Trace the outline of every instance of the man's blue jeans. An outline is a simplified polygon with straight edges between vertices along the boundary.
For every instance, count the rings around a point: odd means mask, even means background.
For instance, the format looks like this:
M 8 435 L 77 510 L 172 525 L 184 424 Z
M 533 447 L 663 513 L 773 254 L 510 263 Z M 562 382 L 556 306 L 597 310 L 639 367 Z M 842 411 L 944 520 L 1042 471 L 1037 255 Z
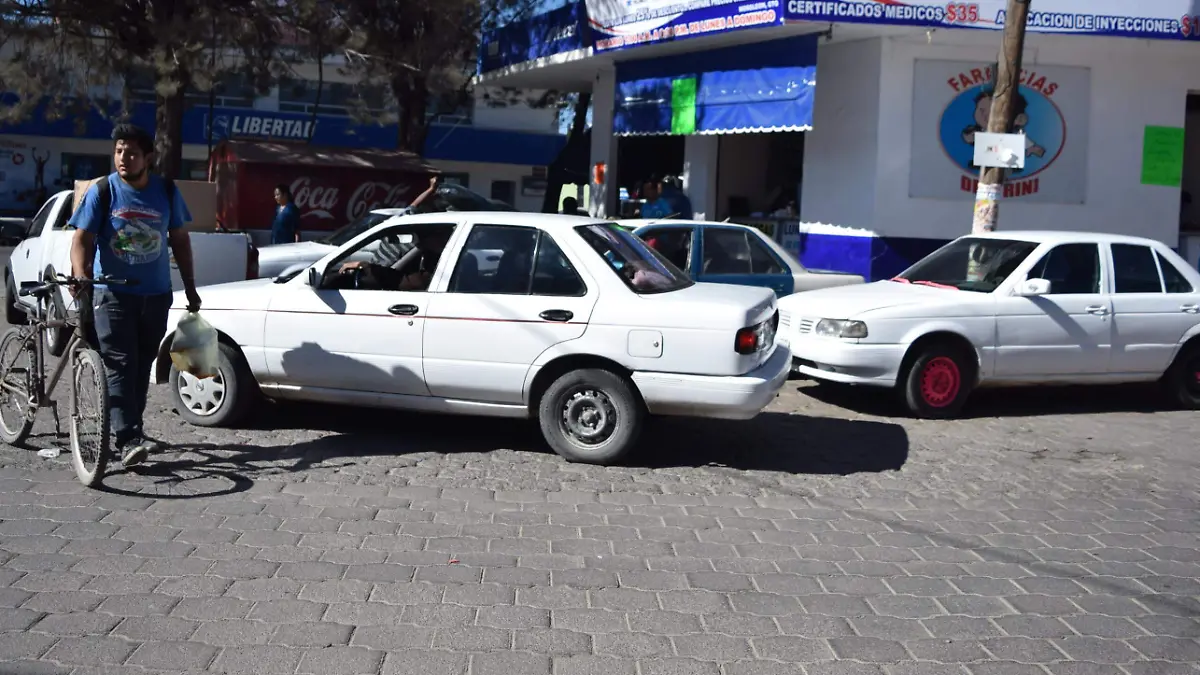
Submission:
M 152 365 L 167 329 L 167 320 L 173 297 L 170 293 L 146 296 L 115 292 L 105 288 L 96 288 L 93 299 L 95 336 L 98 348 L 105 366 L 109 397 L 110 427 L 114 444 L 119 447 L 143 432 L 143 417 L 146 405 Z

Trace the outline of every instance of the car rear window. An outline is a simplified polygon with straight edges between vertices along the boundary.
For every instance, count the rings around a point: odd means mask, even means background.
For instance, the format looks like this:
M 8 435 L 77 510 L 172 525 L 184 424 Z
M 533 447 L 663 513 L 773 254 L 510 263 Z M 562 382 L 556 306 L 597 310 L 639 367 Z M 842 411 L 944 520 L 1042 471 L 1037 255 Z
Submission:
M 575 227 L 577 232 L 623 281 L 630 289 L 639 294 L 653 294 L 673 291 L 691 286 L 695 283 L 682 271 L 636 236 L 614 224 L 595 223 Z

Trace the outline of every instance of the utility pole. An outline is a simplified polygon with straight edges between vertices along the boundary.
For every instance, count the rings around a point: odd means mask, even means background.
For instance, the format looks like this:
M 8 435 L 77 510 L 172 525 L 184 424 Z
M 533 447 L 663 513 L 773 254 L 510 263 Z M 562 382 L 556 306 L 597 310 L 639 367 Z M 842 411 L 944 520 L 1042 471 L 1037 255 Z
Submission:
M 1010 133 L 1015 99 L 1018 89 L 1029 8 L 1031 0 L 1007 0 L 1000 58 L 998 63 L 987 131 L 991 133 Z M 974 209 L 972 233 L 979 234 L 994 231 L 998 220 L 1000 200 L 1007 169 L 995 167 L 981 168 Z

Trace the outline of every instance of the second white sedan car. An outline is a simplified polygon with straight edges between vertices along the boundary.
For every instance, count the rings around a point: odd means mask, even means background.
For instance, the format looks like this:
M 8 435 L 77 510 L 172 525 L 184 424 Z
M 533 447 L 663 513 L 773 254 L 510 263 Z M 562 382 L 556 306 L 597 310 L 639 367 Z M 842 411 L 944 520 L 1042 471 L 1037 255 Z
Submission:
M 614 463 L 634 446 L 646 414 L 751 419 L 772 401 L 790 373 L 790 354 L 774 340 L 778 316 L 774 294 L 765 288 L 695 283 L 637 237 L 608 222 L 563 215 L 451 212 L 392 218 L 351 240 L 301 274 L 201 288 L 202 314 L 220 332 L 219 375 L 203 381 L 175 370 L 167 356 L 173 335 L 165 338 L 154 370 L 157 383 L 168 383 L 176 407 L 184 419 L 199 426 L 231 426 L 246 415 L 258 396 L 434 412 L 538 419 L 547 444 L 570 461 Z M 401 258 L 345 268 L 360 252 L 390 237 L 415 243 Z M 186 300 L 177 294 L 170 321 L 181 319 Z
M 1200 274 L 1161 242 L 1126 236 L 1060 232 L 1006 232 L 960 238 L 937 250 L 892 280 L 790 296 L 780 300 L 780 340 L 789 344 L 797 371 L 823 381 L 896 388 L 913 414 L 931 419 L 956 416 L 974 388 L 985 385 L 1162 382 L 1176 403 L 1190 409 L 1200 408 Z

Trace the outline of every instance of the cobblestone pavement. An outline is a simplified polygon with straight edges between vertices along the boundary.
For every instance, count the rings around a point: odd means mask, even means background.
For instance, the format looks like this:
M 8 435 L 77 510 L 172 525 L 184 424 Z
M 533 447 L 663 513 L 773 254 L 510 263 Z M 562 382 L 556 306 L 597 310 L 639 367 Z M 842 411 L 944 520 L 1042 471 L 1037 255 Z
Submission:
M 69 472 L 66 455 L 49 461 L 28 450 L 0 449 L 0 673 L 254 673 L 477 675 L 774 675 L 910 675 L 1198 675 L 1200 658 L 1200 422 L 1195 414 L 1153 411 L 1141 390 L 1014 392 L 982 396 L 968 421 L 923 422 L 887 417 L 893 410 L 877 396 L 794 383 L 759 419 L 741 424 L 683 420 L 658 423 L 632 465 L 616 469 L 571 465 L 540 448 L 534 427 L 521 423 L 303 407 L 267 408 L 250 430 L 218 431 L 189 428 L 169 411 L 161 387 L 151 401 L 151 432 L 180 446 L 133 474 L 112 474 L 107 492 L 83 490 Z M 61 443 L 45 421 L 35 444 Z

